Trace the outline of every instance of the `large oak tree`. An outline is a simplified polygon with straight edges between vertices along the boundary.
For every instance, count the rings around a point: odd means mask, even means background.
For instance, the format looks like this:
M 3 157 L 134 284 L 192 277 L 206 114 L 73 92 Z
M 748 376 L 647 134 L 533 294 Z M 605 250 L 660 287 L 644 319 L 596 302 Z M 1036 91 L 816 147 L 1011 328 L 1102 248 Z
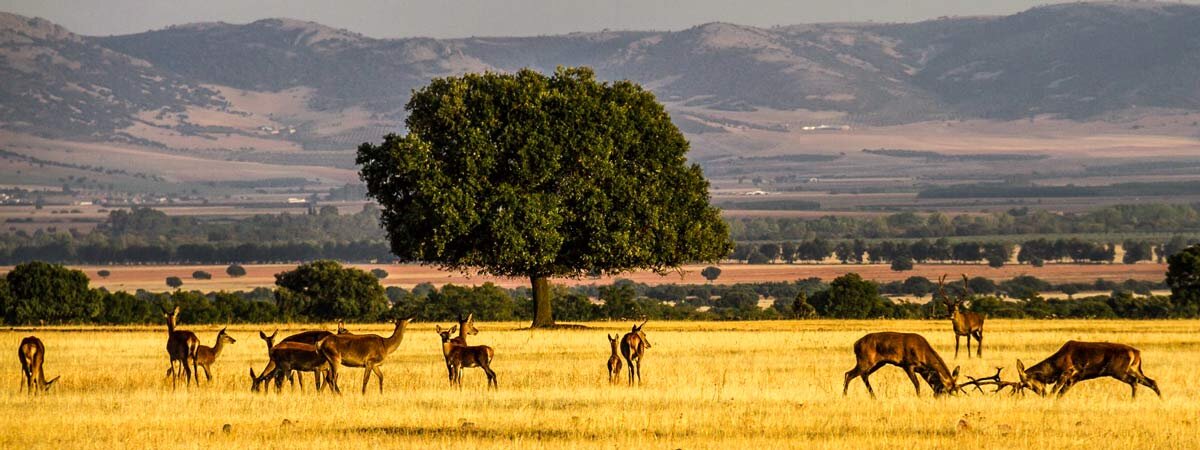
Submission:
M 630 82 L 599 83 L 589 68 L 560 68 L 551 77 L 526 69 L 513 74 L 486 73 L 436 79 L 414 93 L 408 104 L 407 135 L 388 134 L 378 146 L 367 142 L 359 147 L 357 161 L 370 195 L 382 205 L 381 223 L 388 233 L 392 252 L 402 260 L 429 263 L 456 270 L 475 270 L 494 275 L 530 278 L 536 307 L 533 327 L 553 326 L 549 277 L 578 277 L 596 273 L 613 274 L 636 269 L 668 270 L 689 262 L 715 262 L 733 248 L 719 210 L 709 204 L 708 185 L 698 165 L 685 161 L 689 144 L 651 93 Z

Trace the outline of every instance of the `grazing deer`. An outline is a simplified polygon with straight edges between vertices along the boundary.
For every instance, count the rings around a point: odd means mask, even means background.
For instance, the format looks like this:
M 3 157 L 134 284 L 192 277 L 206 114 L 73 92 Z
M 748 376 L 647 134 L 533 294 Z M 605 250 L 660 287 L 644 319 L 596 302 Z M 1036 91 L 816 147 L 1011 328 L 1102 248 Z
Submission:
M 469 346 L 465 344 L 465 338 L 462 334 L 458 337 L 450 338 L 453 333 L 462 330 L 457 324 L 444 331 L 439 325 L 435 328 L 441 338 L 443 353 L 451 385 L 461 387 L 462 368 L 479 367 L 486 373 L 489 388 L 498 388 L 498 382 L 495 372 L 489 367 L 494 355 L 494 350 L 488 346 Z M 468 323 L 460 318 L 460 323 Z
M 168 377 L 172 378 L 173 389 L 181 372 L 184 376 L 185 382 L 190 385 L 193 374 L 193 368 L 188 364 L 194 361 L 199 341 L 195 334 L 189 331 L 177 330 L 176 325 L 180 309 L 177 305 L 170 314 L 163 308 L 163 315 L 167 320 L 168 338 L 166 348 L 170 358 L 170 367 L 166 373 Z M 180 366 L 180 371 L 175 369 L 177 361 Z
M 1132 397 L 1136 397 L 1138 384 L 1144 385 L 1152 389 L 1161 399 L 1161 393 L 1155 380 L 1146 377 L 1142 371 L 1140 351 L 1128 345 L 1113 343 L 1068 341 L 1056 352 L 1046 359 L 1026 369 L 1021 361 L 1017 361 L 1018 372 L 1022 387 L 1028 388 L 1042 396 L 1046 395 L 1045 385 L 1055 384 L 1055 390 L 1058 397 L 1062 396 L 1075 384 L 1082 381 L 1103 377 L 1111 377 L 1130 385 Z
M 947 307 L 955 338 L 955 359 L 959 356 L 960 336 L 966 336 L 967 353 L 969 358 L 971 351 L 970 344 L 973 337 L 977 342 L 977 356 L 982 357 L 982 345 L 984 316 L 978 313 L 964 311 L 962 307 L 966 300 L 969 287 L 967 275 L 963 274 L 963 294 L 953 301 L 946 295 L 944 288 L 945 274 L 939 280 L 939 292 Z
M 383 392 L 383 376 L 379 367 L 389 355 L 397 349 L 402 341 L 405 329 L 412 317 L 395 321 L 394 333 L 388 339 L 372 334 L 355 335 L 348 334 L 327 336 L 319 341 L 316 347 L 331 362 L 331 381 L 336 382 L 338 375 L 338 369 L 339 365 L 364 368 L 364 374 L 362 392 L 364 396 L 372 372 L 376 375 L 379 381 L 380 394 Z
M 640 370 L 640 363 L 646 349 L 653 347 L 647 339 L 643 330 L 643 328 L 649 320 L 645 320 L 641 325 L 634 325 L 630 333 L 625 334 L 622 338 L 620 344 L 621 352 L 627 363 L 629 375 L 628 376 L 628 384 L 633 387 L 636 375 L 637 385 L 641 385 Z
M 615 384 L 619 383 L 620 374 L 622 367 L 621 359 L 618 353 L 618 348 L 621 341 L 620 336 L 615 334 L 613 335 L 606 335 L 610 343 L 611 351 L 610 357 L 607 364 L 610 384 Z
M 195 350 L 195 355 L 193 359 L 193 371 L 196 375 L 197 383 L 198 381 L 199 368 L 203 368 L 207 381 L 211 383 L 212 378 L 210 372 L 210 367 L 215 361 L 223 349 L 226 343 L 233 344 L 237 341 L 226 333 L 226 328 L 222 328 L 218 333 L 215 345 L 212 347 L 202 345 L 198 345 Z
M 857 362 L 854 368 L 845 373 L 843 395 L 847 395 L 849 382 L 856 377 L 860 377 L 873 399 L 875 394 L 868 378 L 874 372 L 885 365 L 893 365 L 903 369 L 914 386 L 916 393 L 920 395 L 920 384 L 915 375 L 921 375 L 930 386 L 935 396 L 957 392 L 958 366 L 952 372 L 948 370 L 943 360 L 922 336 L 913 333 L 879 332 L 867 334 L 855 342 L 854 349 Z
M 290 342 L 306 344 L 315 346 L 318 341 L 335 333 L 323 330 L 314 330 L 301 332 L 287 337 L 280 341 L 280 344 Z M 269 342 L 264 334 L 260 332 L 260 338 L 264 339 L 268 344 L 268 349 L 274 346 L 273 340 L 276 334 L 271 334 Z M 348 333 L 348 332 L 339 320 L 338 329 L 338 334 Z M 285 375 L 294 384 L 296 380 L 291 372 Z M 303 381 L 303 376 L 299 376 L 298 379 L 301 390 L 304 390 Z M 320 376 L 318 376 L 315 381 L 319 389 L 322 381 Z
M 31 394 L 48 391 L 51 386 L 60 378 L 59 375 L 47 382 L 43 370 L 45 348 L 41 340 L 34 336 L 29 336 L 22 339 L 18 349 L 18 355 L 25 380 L 23 387 Z
M 274 378 L 277 394 L 281 390 L 283 378 L 291 375 L 293 371 L 300 372 L 313 372 L 316 379 L 317 392 L 321 391 L 323 387 L 321 382 L 323 378 L 334 393 L 341 394 L 340 389 L 332 377 L 331 362 L 313 345 L 295 342 L 283 342 L 270 348 L 270 361 L 258 377 L 251 367 L 250 374 L 252 381 L 252 391 L 258 392 L 263 383 Z

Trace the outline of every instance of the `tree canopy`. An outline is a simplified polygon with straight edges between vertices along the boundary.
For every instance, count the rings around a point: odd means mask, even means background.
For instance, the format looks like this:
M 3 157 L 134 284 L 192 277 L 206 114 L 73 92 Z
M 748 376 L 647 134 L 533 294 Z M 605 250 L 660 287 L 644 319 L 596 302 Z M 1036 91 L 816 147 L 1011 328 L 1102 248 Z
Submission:
M 298 317 L 320 320 L 331 320 L 342 319 L 368 321 L 377 320 L 389 307 L 382 287 L 375 276 L 362 270 L 343 266 L 336 261 L 320 260 L 298 266 L 296 269 L 275 275 L 277 287 L 276 299 L 280 312 L 289 320 Z
M 1193 315 L 1200 311 L 1200 243 L 1186 248 L 1168 257 L 1168 271 L 1166 275 L 1166 283 L 1171 289 L 1171 300 L 1181 312 L 1187 315 Z
M 714 262 L 732 249 L 728 228 L 709 201 L 708 184 L 698 165 L 686 163 L 687 141 L 652 94 L 630 81 L 600 83 L 589 68 L 559 68 L 551 77 L 527 69 L 511 74 L 487 73 L 441 78 L 414 92 L 408 105 L 407 135 L 388 134 L 382 143 L 360 145 L 357 160 L 370 196 L 383 206 L 380 220 L 388 235 L 392 252 L 401 260 L 427 262 L 451 269 L 531 278 L 536 306 L 534 326 L 553 326 L 548 277 L 580 277 L 592 273 L 614 274 L 636 269 L 666 270 L 692 261 Z

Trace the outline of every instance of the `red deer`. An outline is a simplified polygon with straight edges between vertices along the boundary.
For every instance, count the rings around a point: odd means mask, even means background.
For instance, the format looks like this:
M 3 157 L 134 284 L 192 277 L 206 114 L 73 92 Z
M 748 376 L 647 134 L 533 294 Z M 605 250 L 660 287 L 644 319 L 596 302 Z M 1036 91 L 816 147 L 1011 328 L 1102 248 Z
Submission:
M 317 348 L 331 363 L 331 382 L 336 382 L 338 375 L 338 369 L 339 365 L 364 368 L 364 374 L 362 392 L 364 396 L 372 372 L 376 375 L 379 381 L 380 394 L 383 392 L 383 379 L 382 372 L 379 368 L 386 358 L 398 348 L 402 341 L 405 329 L 411 318 L 396 320 L 393 334 L 387 339 L 374 334 L 352 335 L 348 334 L 327 336 L 317 343 Z
M 1111 377 L 1130 385 L 1132 396 L 1136 397 L 1138 384 L 1144 385 L 1152 389 L 1161 399 L 1161 394 L 1156 381 L 1145 376 L 1142 371 L 1140 351 L 1127 345 L 1114 343 L 1068 341 L 1056 352 L 1048 358 L 1026 369 L 1021 361 L 1017 361 L 1018 372 L 1022 386 L 1030 389 L 1042 396 L 1046 395 L 1045 385 L 1054 383 L 1057 396 L 1061 397 L 1075 384 L 1082 381 L 1103 377 Z
M 296 342 L 283 342 L 270 348 L 270 361 L 259 377 L 250 368 L 250 375 L 252 379 L 252 391 L 258 392 L 262 384 L 268 380 L 274 378 L 277 392 L 281 390 L 283 377 L 290 375 L 293 371 L 300 372 L 313 372 L 316 379 L 317 392 L 321 391 L 323 386 L 321 382 L 323 378 L 334 393 L 340 394 L 340 390 L 332 378 L 332 371 L 330 362 L 315 346 Z
M 881 332 L 867 334 L 855 342 L 854 350 L 857 361 L 856 366 L 845 374 L 843 395 L 847 394 L 849 383 L 854 377 L 860 377 L 873 399 L 875 394 L 868 378 L 874 372 L 885 365 L 893 365 L 903 369 L 913 384 L 917 394 L 920 395 L 920 384 L 915 375 L 921 375 L 930 386 L 936 396 L 957 392 L 958 366 L 951 372 L 947 368 L 943 360 L 923 337 L 914 333 Z
M 622 367 L 621 359 L 618 353 L 619 344 L 621 340 L 619 335 L 606 335 L 610 343 L 611 350 L 610 357 L 607 364 L 610 384 L 615 384 L 619 383 L 620 374 Z
M 634 325 L 630 333 L 625 334 L 622 338 L 620 344 L 621 352 L 627 364 L 629 374 L 628 379 L 628 383 L 630 386 L 634 385 L 634 380 L 636 375 L 637 384 L 641 385 L 640 370 L 640 363 L 646 349 L 653 347 L 644 334 L 643 328 L 649 320 L 645 320 L 642 325 Z
M 18 355 L 25 380 L 24 388 L 31 394 L 48 391 L 51 386 L 61 377 L 57 376 L 47 382 L 43 369 L 45 348 L 40 338 L 29 336 L 22 339 L 18 349 Z
M 315 330 L 302 332 L 286 337 L 279 344 L 290 342 L 299 343 L 315 346 L 317 342 L 327 336 L 333 335 L 332 332 L 321 330 Z M 267 342 L 268 352 L 274 345 L 274 339 L 277 334 L 277 329 L 272 335 L 268 336 L 264 333 L 260 331 L 260 338 Z M 295 379 L 291 372 L 286 375 L 290 382 L 295 383 Z M 339 321 L 339 333 L 347 332 Z M 302 391 L 303 389 L 303 377 L 299 376 L 299 384 Z M 321 387 L 321 378 L 317 377 L 316 381 L 318 389 Z
M 488 346 L 469 346 L 465 344 L 465 338 L 462 334 L 458 337 L 451 338 L 452 334 L 462 329 L 457 325 L 453 326 L 445 331 L 439 325 L 435 328 L 441 339 L 443 353 L 451 385 L 461 387 L 462 368 L 479 367 L 486 373 L 489 388 L 499 388 L 495 372 L 489 367 L 494 355 L 494 350 Z M 460 323 L 466 324 L 468 322 L 460 318 Z
M 968 358 L 971 351 L 970 344 L 973 337 L 977 342 L 977 356 L 982 357 L 982 346 L 983 328 L 985 317 L 981 314 L 962 310 L 962 306 L 965 302 L 969 284 L 967 276 L 963 274 L 963 294 L 953 301 L 945 294 L 944 287 L 945 274 L 939 280 L 939 292 L 947 307 L 955 338 L 955 359 L 959 353 L 960 337 L 965 335 Z
M 167 377 L 172 378 L 172 387 L 176 386 L 177 379 L 181 372 L 184 376 L 186 384 L 190 384 L 193 375 L 193 371 L 190 365 L 194 360 L 199 341 L 195 334 L 189 331 L 177 330 L 176 325 L 180 309 L 177 305 L 170 314 L 163 308 L 163 315 L 167 320 L 168 338 L 166 348 L 170 358 L 170 367 L 167 372 Z M 180 365 L 180 370 L 176 370 L 176 362 Z
M 223 349 L 226 343 L 236 343 L 236 340 L 226 333 L 226 328 L 223 328 L 218 332 L 216 344 L 212 347 L 201 345 L 197 345 L 193 362 L 193 371 L 196 375 L 197 383 L 198 381 L 199 368 L 203 368 L 207 381 L 211 383 L 212 378 L 210 372 L 210 367 L 215 361 Z

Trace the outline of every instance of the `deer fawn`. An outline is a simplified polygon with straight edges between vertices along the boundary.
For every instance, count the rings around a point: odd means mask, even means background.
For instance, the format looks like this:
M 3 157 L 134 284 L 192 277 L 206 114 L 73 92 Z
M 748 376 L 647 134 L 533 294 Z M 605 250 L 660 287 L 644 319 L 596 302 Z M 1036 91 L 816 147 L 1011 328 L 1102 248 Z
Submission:
M 944 291 L 945 274 L 939 280 L 939 291 L 947 307 L 955 338 L 955 359 L 959 355 L 960 336 L 966 336 L 967 355 L 970 359 L 971 350 L 970 345 L 972 337 L 977 341 L 977 356 L 982 358 L 982 345 L 984 316 L 978 313 L 964 311 L 962 306 L 965 302 L 968 291 L 968 278 L 964 273 L 963 278 L 963 292 L 956 300 L 951 300 Z
M 283 342 L 270 348 L 270 361 L 260 376 L 256 376 L 251 367 L 250 374 L 252 381 L 252 391 L 258 392 L 262 384 L 274 377 L 277 394 L 281 390 L 283 378 L 291 375 L 293 371 L 300 372 L 313 372 L 316 379 L 317 392 L 321 391 L 323 387 L 321 382 L 323 378 L 334 393 L 341 394 L 340 390 L 332 376 L 331 363 L 315 346 L 297 342 Z
M 611 350 L 610 357 L 607 364 L 610 384 L 617 384 L 619 381 L 622 365 L 621 359 L 618 352 L 619 343 L 621 342 L 620 335 L 606 335 L 610 343 Z
M 856 377 L 860 377 L 873 399 L 875 394 L 868 378 L 873 373 L 884 365 L 893 365 L 903 369 L 914 386 L 916 393 L 920 395 L 920 384 L 916 377 L 919 374 L 925 379 L 936 396 L 956 392 L 959 367 L 950 372 L 942 359 L 923 337 L 917 334 L 890 332 L 869 333 L 855 342 L 854 349 L 857 362 L 855 367 L 845 373 L 843 395 L 847 394 L 850 381 Z
M 45 348 L 41 340 L 34 336 L 29 336 L 22 339 L 18 349 L 18 355 L 25 380 L 23 387 L 31 394 L 47 391 L 61 377 L 57 376 L 49 381 L 45 379 L 43 368 Z
M 172 379 L 172 388 L 176 386 L 177 379 L 182 371 L 186 383 L 190 385 L 193 374 L 192 366 L 188 364 L 194 361 L 199 341 L 195 334 L 189 331 L 177 330 L 176 323 L 180 309 L 177 305 L 170 314 L 164 308 L 163 315 L 167 320 L 168 338 L 166 348 L 170 358 L 170 367 L 165 374 Z M 176 363 L 180 364 L 180 370 L 176 371 Z
M 412 317 L 395 321 L 394 333 L 388 339 L 372 334 L 354 334 L 330 335 L 318 341 L 316 347 L 330 362 L 331 369 L 331 382 L 336 382 L 338 375 L 338 369 L 339 365 L 364 368 L 364 374 L 362 392 L 364 396 L 372 372 L 376 375 L 379 381 L 379 388 L 381 395 L 383 391 L 383 375 L 379 367 L 389 355 L 395 351 L 402 342 L 405 329 Z
M 195 351 L 195 356 L 193 359 L 193 371 L 196 375 L 197 383 L 198 381 L 199 368 L 203 368 L 207 381 L 211 383 L 212 378 L 210 372 L 210 367 L 215 361 L 223 349 L 226 343 L 233 344 L 237 341 L 226 333 L 226 328 L 222 328 L 218 333 L 216 342 L 213 347 L 198 345 Z
M 441 339 L 443 353 L 451 385 L 461 387 L 462 368 L 479 367 L 486 373 L 489 388 L 498 388 L 498 382 L 495 372 L 489 367 L 494 355 L 494 350 L 488 346 L 469 346 L 465 344 L 465 337 L 461 335 L 457 337 L 451 338 L 452 334 L 462 329 L 457 324 L 444 331 L 439 325 L 435 328 Z M 468 323 L 460 318 L 460 323 Z
M 637 385 L 641 385 L 640 370 L 640 363 L 646 349 L 653 347 L 647 339 L 643 330 L 643 328 L 649 320 L 645 320 L 641 325 L 634 325 L 630 333 L 625 334 L 622 338 L 620 344 L 621 352 L 627 363 L 629 375 L 628 376 L 628 384 L 633 387 L 636 375 Z
M 1046 359 L 1026 369 L 1021 361 L 1017 361 L 1018 373 L 1022 387 L 1030 389 L 1042 396 L 1046 395 L 1045 385 L 1054 383 L 1057 396 L 1061 397 L 1075 384 L 1082 381 L 1103 377 L 1111 377 L 1128 384 L 1131 388 L 1131 396 L 1136 397 L 1138 384 L 1144 385 L 1152 389 L 1161 399 L 1161 393 L 1155 380 L 1146 377 L 1142 371 L 1140 351 L 1128 345 L 1113 343 L 1068 341 L 1056 352 Z

